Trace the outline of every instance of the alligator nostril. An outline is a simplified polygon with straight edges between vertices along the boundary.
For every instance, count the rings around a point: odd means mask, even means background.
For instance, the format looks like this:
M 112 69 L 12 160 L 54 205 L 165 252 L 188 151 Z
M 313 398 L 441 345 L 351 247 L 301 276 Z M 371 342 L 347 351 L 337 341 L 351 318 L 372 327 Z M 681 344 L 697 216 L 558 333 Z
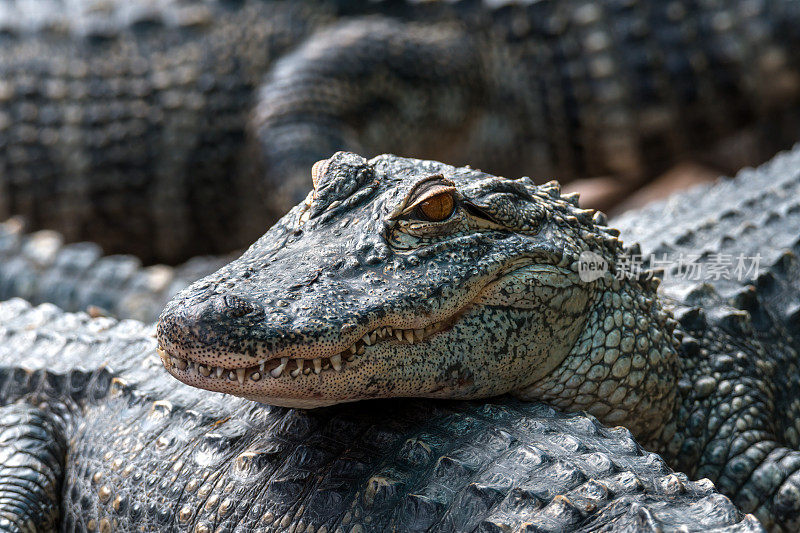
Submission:
M 255 311 L 256 307 L 251 303 L 244 299 L 234 295 L 225 295 L 223 299 L 225 306 L 225 311 L 227 315 L 233 318 L 238 318 L 249 314 Z

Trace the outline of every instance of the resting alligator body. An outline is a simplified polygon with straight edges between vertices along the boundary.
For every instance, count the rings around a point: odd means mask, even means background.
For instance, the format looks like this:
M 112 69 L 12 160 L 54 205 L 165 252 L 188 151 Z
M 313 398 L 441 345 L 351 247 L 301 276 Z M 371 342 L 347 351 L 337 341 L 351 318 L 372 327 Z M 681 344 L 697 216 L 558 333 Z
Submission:
M 567 177 L 618 176 L 633 183 L 659 170 L 659 163 L 757 123 L 768 125 L 757 137 L 767 145 L 764 158 L 795 138 L 800 81 L 797 51 L 800 46 L 800 9 L 793 0 L 710 2 L 613 1 L 427 2 L 212 0 L 199 4 L 182 0 L 56 0 L 46 3 L 6 0 L 0 10 L 0 218 L 22 213 L 37 227 L 62 231 L 68 240 L 84 239 L 99 243 L 106 251 L 173 263 L 198 254 L 223 253 L 248 244 L 308 191 L 307 170 L 313 162 L 341 148 L 375 155 L 384 151 L 470 164 L 498 173 Z
M 800 236 L 800 149 L 714 190 L 688 194 L 707 196 L 701 222 L 671 220 L 667 210 L 658 224 L 683 228 L 675 235 L 651 237 L 645 247 L 653 251 L 698 253 L 695 262 L 712 274 L 698 281 L 669 276 L 657 295 L 658 282 L 645 272 L 625 272 L 639 248 L 625 248 L 600 214 L 578 208 L 576 196 L 561 196 L 556 183 L 536 187 L 528 178 L 512 180 L 435 162 L 384 156 L 369 160 L 342 152 L 313 166 L 314 191 L 238 259 L 182 292 L 165 309 L 158 326 L 160 352 L 167 370 L 184 383 L 278 405 L 307 407 L 384 397 L 477 398 L 509 393 L 524 399 L 543 400 L 567 411 L 588 411 L 605 423 L 626 425 L 646 447 L 663 454 L 669 463 L 692 476 L 709 477 L 744 510 L 756 514 L 765 526 L 794 531 L 800 527 L 800 465 L 797 319 L 800 299 L 796 253 Z M 714 261 L 740 262 L 760 257 L 760 269 L 725 274 Z M 598 276 L 580 277 L 586 255 L 607 266 Z
M 321 533 L 339 531 L 586 531 L 609 530 L 662 531 L 685 527 L 687 531 L 763 532 L 753 515 L 745 516 L 707 480 L 695 482 L 671 471 L 659 456 L 641 449 L 625 428 L 606 429 L 590 416 L 559 414 L 546 405 L 505 400 L 482 402 L 435 402 L 420 400 L 391 400 L 313 410 L 295 410 L 259 405 L 240 398 L 213 394 L 175 382 L 160 366 L 152 325 L 65 313 L 49 303 L 35 308 L 19 299 L 0 303 L 0 500 L 0 531 L 17 533 L 35 531 L 168 531 L 221 532 L 298 531 Z

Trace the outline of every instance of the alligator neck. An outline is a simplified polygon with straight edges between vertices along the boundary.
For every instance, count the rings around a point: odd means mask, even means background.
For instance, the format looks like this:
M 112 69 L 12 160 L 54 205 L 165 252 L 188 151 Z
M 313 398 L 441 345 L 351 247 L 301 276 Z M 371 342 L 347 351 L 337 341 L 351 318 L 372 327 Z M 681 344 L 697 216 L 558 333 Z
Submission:
M 677 383 L 680 378 L 680 363 L 674 331 L 676 323 L 662 306 L 655 293 L 658 281 L 620 280 L 613 279 L 597 296 L 588 313 L 585 327 L 564 361 L 546 377 L 532 384 L 518 395 L 524 398 L 539 398 L 568 411 L 586 411 L 596 416 L 605 423 L 626 426 L 641 440 L 651 447 L 662 450 L 674 429 L 677 404 Z

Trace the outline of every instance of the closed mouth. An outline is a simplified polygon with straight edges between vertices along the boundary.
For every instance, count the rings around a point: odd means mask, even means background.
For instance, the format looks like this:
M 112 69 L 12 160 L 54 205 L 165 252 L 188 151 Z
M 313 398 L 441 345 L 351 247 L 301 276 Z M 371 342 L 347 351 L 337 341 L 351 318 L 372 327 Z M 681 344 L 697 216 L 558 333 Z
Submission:
M 380 326 L 365 334 L 345 350 L 332 356 L 311 358 L 293 357 L 267 358 L 252 366 L 235 368 L 216 366 L 184 358 L 159 346 L 158 353 L 166 369 L 178 378 L 194 381 L 209 381 L 221 383 L 238 383 L 243 386 L 247 381 L 255 383 L 265 380 L 296 379 L 305 376 L 344 372 L 348 366 L 357 362 L 371 346 L 388 342 L 411 344 L 419 343 L 448 328 L 453 324 L 455 316 L 422 328 L 406 329 L 394 328 L 390 326 Z

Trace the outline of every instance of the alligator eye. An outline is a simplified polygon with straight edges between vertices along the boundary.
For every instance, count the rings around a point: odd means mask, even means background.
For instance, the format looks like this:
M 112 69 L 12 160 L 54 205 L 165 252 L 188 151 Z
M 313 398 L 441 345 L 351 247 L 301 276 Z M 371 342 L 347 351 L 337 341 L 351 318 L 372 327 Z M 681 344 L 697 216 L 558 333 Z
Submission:
M 455 202 L 452 194 L 448 191 L 432 196 L 421 202 L 416 206 L 419 213 L 426 219 L 433 222 L 439 222 L 445 220 L 451 216 L 455 207 Z

